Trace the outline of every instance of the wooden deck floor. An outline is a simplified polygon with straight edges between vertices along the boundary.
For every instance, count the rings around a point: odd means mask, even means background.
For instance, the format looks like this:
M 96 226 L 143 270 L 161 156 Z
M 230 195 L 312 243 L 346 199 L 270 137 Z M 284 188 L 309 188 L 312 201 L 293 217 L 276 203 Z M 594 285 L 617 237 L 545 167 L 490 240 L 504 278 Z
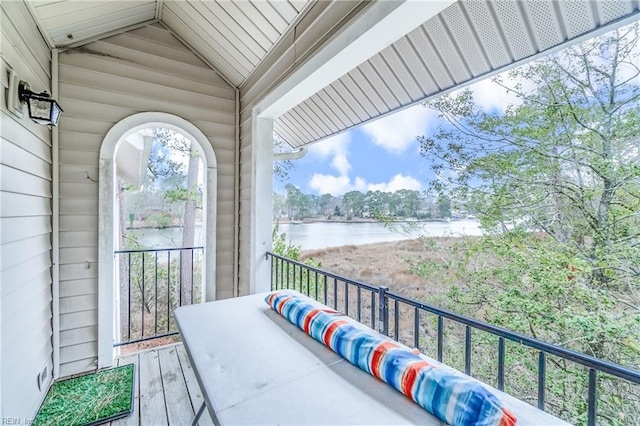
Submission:
M 184 346 L 180 343 L 132 354 L 125 355 L 117 360 L 117 365 L 135 364 L 134 412 L 126 418 L 111 422 L 111 426 L 136 425 L 142 426 L 177 425 L 190 425 L 203 400 L 202 394 L 190 364 Z M 206 409 L 200 420 L 199 425 L 214 425 Z

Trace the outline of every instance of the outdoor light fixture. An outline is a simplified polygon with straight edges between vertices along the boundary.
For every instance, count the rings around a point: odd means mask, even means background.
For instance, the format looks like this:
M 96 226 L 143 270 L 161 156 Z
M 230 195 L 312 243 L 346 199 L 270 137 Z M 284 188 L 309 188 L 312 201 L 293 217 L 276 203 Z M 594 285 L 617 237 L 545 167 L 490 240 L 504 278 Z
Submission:
M 26 103 L 28 107 L 29 117 L 35 122 L 39 124 L 57 126 L 60 115 L 63 111 L 58 104 L 46 91 L 38 94 L 31 91 L 28 83 L 21 81 L 19 85 L 18 96 L 21 103 Z

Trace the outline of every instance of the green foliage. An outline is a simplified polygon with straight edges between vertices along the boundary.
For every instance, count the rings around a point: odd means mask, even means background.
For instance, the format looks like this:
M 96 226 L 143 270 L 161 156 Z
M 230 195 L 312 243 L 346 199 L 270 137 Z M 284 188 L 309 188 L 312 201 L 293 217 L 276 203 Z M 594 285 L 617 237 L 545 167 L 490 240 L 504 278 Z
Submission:
M 431 196 L 414 190 L 401 189 L 394 192 L 370 191 L 365 193 L 358 191 L 351 191 L 340 197 L 335 197 L 330 194 L 315 195 L 303 193 L 300 189 L 291 184 L 285 185 L 286 194 L 273 193 L 274 201 L 273 206 L 275 218 L 286 217 L 293 220 L 298 220 L 307 218 L 345 215 L 354 218 L 373 218 L 386 217 L 409 218 L 442 218 L 451 216 L 452 204 L 448 204 L 448 209 L 436 204 Z
M 160 333 L 177 331 L 172 312 L 181 305 L 181 288 L 192 282 L 192 289 L 193 303 L 200 303 L 202 299 L 202 277 L 203 255 L 202 250 L 184 250 L 181 257 L 180 251 L 141 252 L 123 253 L 119 255 L 119 261 L 124 267 L 123 274 L 130 288 L 130 316 L 128 320 L 131 336 L 131 340 Z M 133 239 L 129 244 L 130 249 L 140 249 L 139 244 Z M 191 259 L 193 259 L 193 275 L 187 274 L 183 267 L 191 268 Z M 121 335 L 121 340 L 127 340 L 126 335 Z M 183 294 L 183 304 L 190 303 L 190 299 L 185 302 Z M 120 297 L 129 297 L 125 293 Z M 187 264 L 182 263 L 186 258 Z M 121 301 L 121 306 L 125 306 Z
M 272 267 L 272 288 L 292 288 L 310 296 L 315 295 L 317 299 L 318 292 L 326 291 L 326 285 L 324 276 L 319 276 L 301 267 L 286 267 L 277 260 Z M 286 233 L 279 233 L 277 224 L 272 231 L 273 246 L 272 252 L 291 260 L 300 261 L 301 254 L 300 247 L 292 244 L 287 238 Z M 312 267 L 318 268 L 322 267 L 321 262 L 317 262 L 312 258 L 308 258 L 303 263 Z
M 295 169 L 295 165 L 293 161 L 289 160 L 280 160 L 273 162 L 273 172 L 275 177 L 282 182 L 286 181 L 288 179 L 290 171 Z M 292 148 L 280 137 L 274 133 L 274 152 L 276 153 L 289 151 Z
M 165 215 L 170 215 L 175 218 L 179 218 L 181 222 L 185 222 L 185 205 L 191 201 L 195 203 L 196 208 L 202 208 L 203 195 L 201 185 L 196 182 L 197 176 L 197 169 L 202 166 L 197 150 L 191 148 L 191 142 L 182 135 L 169 129 L 157 128 L 153 130 L 154 138 L 143 184 L 139 189 L 125 183 L 124 189 L 125 211 L 139 215 L 143 215 L 150 211 L 163 211 Z M 169 225 L 167 217 L 151 217 L 146 222 L 152 226 L 149 221 L 158 222 L 162 228 Z M 188 165 L 196 166 L 192 161 L 198 162 L 195 173 L 190 171 Z
M 431 184 L 442 200 L 463 203 L 475 211 L 488 235 L 482 238 L 465 238 L 450 247 L 437 247 L 447 254 L 439 261 L 424 260 L 413 264 L 411 270 L 419 275 L 443 277 L 452 289 L 438 302 L 449 308 L 546 341 L 636 369 L 640 368 L 640 269 L 640 215 L 640 87 L 634 80 L 639 76 L 637 44 L 640 39 L 640 24 L 634 24 L 611 34 L 577 45 L 558 54 L 510 72 L 511 86 L 498 78 L 493 81 L 520 99 L 502 113 L 485 111 L 475 103 L 469 90 L 428 103 L 447 123 L 432 135 L 419 137 L 423 157 L 428 158 L 437 177 Z M 578 424 L 586 423 L 586 371 L 573 363 L 549 357 L 546 390 L 549 411 Z M 598 421 L 607 424 L 640 424 L 640 394 L 627 383 L 602 375 L 598 383 Z M 507 391 L 527 401 L 536 401 L 537 354 L 514 344 L 507 352 L 508 371 L 518 372 L 510 380 Z M 489 378 L 496 350 L 473 357 L 476 374 Z M 453 359 L 461 358 L 453 347 Z
M 272 251 L 274 253 L 292 260 L 300 260 L 300 246 L 293 245 L 287 238 L 286 233 L 279 233 L 277 224 L 273 229 L 272 234 L 273 246 Z
M 172 226 L 173 222 L 173 216 L 166 212 L 157 213 L 152 215 L 147 218 L 145 222 L 148 226 L 158 228 L 166 228 Z

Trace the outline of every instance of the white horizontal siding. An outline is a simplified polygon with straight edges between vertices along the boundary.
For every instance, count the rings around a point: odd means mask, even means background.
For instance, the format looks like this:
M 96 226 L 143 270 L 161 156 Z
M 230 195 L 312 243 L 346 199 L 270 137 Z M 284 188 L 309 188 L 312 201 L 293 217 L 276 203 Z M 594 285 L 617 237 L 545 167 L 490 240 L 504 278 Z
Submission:
M 215 151 L 218 165 L 217 289 L 217 298 L 226 297 L 233 291 L 233 227 L 227 225 L 233 222 L 235 92 L 212 70 L 162 26 L 153 25 L 98 41 L 60 55 L 60 101 L 66 111 L 60 126 L 60 276 L 61 374 L 69 375 L 95 368 L 97 355 L 98 233 L 98 161 L 100 147 L 107 131 L 123 118 L 139 112 L 165 112 L 179 116 L 191 122 L 207 136 Z
M 51 255 L 51 199 L 52 195 L 51 132 L 47 127 L 37 125 L 26 117 L 17 118 L 6 110 L 5 88 L 1 86 L 0 185 L 0 312 L 0 377 L 0 418 L 33 418 L 50 382 L 52 368 Z M 4 2 L 0 3 L 1 29 L 0 60 L 15 71 L 22 80 L 28 81 L 34 91 L 50 90 L 50 70 L 51 52 L 42 38 L 24 2 Z M 36 376 L 46 366 L 49 373 L 49 379 L 42 390 L 38 389 Z

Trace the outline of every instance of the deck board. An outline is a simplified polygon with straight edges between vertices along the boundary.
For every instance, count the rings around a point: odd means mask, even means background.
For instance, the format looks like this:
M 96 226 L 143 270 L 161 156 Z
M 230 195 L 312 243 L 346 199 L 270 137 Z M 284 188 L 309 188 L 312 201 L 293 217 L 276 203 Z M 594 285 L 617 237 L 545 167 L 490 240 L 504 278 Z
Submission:
M 177 352 L 191 400 L 193 409 L 197 412 L 204 400 L 202 393 L 194 373 L 183 345 L 181 344 L 176 347 Z M 198 426 L 213 426 L 214 424 L 207 410 L 206 409 L 199 421 Z
M 203 401 L 203 397 L 183 346 L 181 343 L 125 355 L 116 359 L 115 365 L 135 364 L 134 393 L 134 405 L 132 414 L 124 418 L 111 422 L 109 426 L 182 425 L 189 425 Z M 212 426 L 213 422 L 205 409 L 198 426 Z
M 133 354 L 118 359 L 117 365 L 120 366 L 130 364 L 134 364 L 134 390 L 133 411 L 131 415 L 115 421 L 110 424 L 113 426 L 138 426 L 140 423 L 140 410 L 139 391 L 140 387 L 139 378 L 139 354 Z
M 159 360 L 158 351 L 153 350 L 140 353 L 139 365 L 140 393 L 140 421 L 142 425 L 168 425 L 163 384 L 163 377 L 161 373 Z
M 195 415 L 190 400 L 185 381 L 175 347 L 172 347 L 158 352 L 162 377 L 163 387 L 166 404 L 166 408 L 169 424 L 182 425 L 188 425 L 193 419 Z

